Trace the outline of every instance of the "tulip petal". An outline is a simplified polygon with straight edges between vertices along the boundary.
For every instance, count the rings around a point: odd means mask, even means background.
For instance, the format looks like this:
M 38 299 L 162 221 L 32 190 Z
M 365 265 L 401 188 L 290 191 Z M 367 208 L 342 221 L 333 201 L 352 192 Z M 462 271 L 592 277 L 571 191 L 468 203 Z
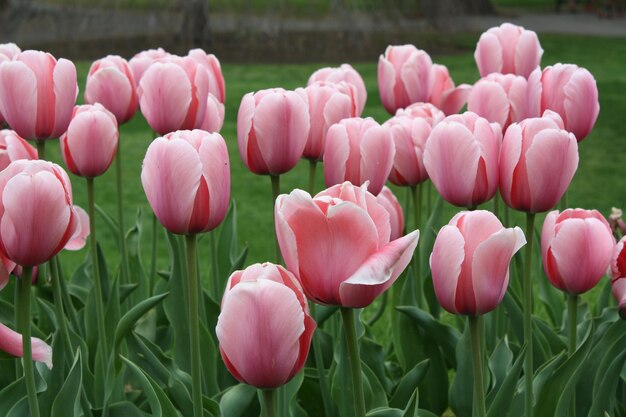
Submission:
M 445 115 L 449 115 L 459 113 L 467 101 L 473 87 L 467 84 L 462 84 L 454 88 L 443 92 L 441 102 L 441 109 Z
M 374 195 L 378 195 L 386 181 L 392 168 L 395 154 L 395 147 L 388 129 L 378 126 L 374 126 L 364 132 L 359 145 L 360 157 L 360 179 L 362 184 L 369 179 L 368 191 Z
M 28 139 L 35 138 L 35 130 L 37 114 L 37 80 L 33 72 L 23 62 L 17 61 L 4 62 L 0 66 L 0 98 L 0 112 L 9 125 L 21 136 Z
M 430 265 L 435 293 L 438 300 L 444 309 L 452 313 L 457 313 L 456 302 L 457 292 L 457 288 L 463 263 L 465 258 L 465 240 L 459 229 L 453 226 L 446 225 L 441 228 L 435 241 L 430 259 Z
M 55 65 L 53 75 L 55 100 L 54 107 L 54 113 L 55 117 L 54 128 L 49 136 L 55 138 L 63 134 L 67 129 L 71 119 L 75 102 L 78 94 L 77 75 L 75 66 L 71 61 L 61 58 Z
M 23 356 L 22 343 L 22 335 L 12 330 L 0 322 L 0 350 L 1 350 L 14 356 L 21 357 Z M 52 369 L 52 348 L 42 340 L 37 338 L 31 338 L 32 358 L 33 360 L 44 363 L 50 369 Z
M 535 70 L 540 63 L 543 54 L 543 50 L 540 45 L 537 35 L 534 31 L 529 30 L 525 30 L 521 32 L 515 47 L 515 56 L 514 58 L 516 73 L 526 78 Z
M 98 102 L 104 106 L 109 111 L 114 114 L 119 123 L 122 123 L 128 112 L 134 93 L 134 87 L 129 79 L 117 67 L 104 67 L 91 74 L 87 79 L 84 96 L 85 96 L 85 102 L 91 104 Z
M 391 62 L 388 61 L 382 54 L 379 58 L 377 76 L 379 92 L 382 104 L 388 113 L 394 114 L 396 110 L 395 99 L 394 95 L 396 80 L 396 72 Z
M 90 233 L 90 227 L 89 216 L 85 210 L 78 206 L 74 205 L 73 208 L 78 221 L 78 226 L 70 239 L 65 246 L 64 249 L 74 251 L 82 249 L 86 244 L 87 238 Z
M 212 230 L 218 226 L 222 221 L 226 214 L 230 200 L 230 166 L 228 152 L 225 141 L 220 134 L 212 134 L 203 140 L 199 150 L 199 156 L 202 163 L 204 177 L 208 186 L 209 198 L 209 216 L 210 222 L 207 230 Z
M 510 107 L 509 98 L 501 85 L 496 82 L 483 80 L 475 84 L 470 93 L 468 99 L 468 110 L 475 113 L 491 122 L 498 123 L 502 128 L 506 128 L 506 123 L 509 117 Z
M 327 187 L 343 183 L 346 178 L 346 168 L 350 152 L 350 141 L 345 124 L 338 124 L 331 125 L 327 133 L 323 159 L 324 163 L 324 173 L 325 183 Z
M 481 77 L 483 77 L 491 73 L 497 72 L 501 72 L 503 67 L 502 56 L 503 56 L 502 47 L 498 39 L 493 33 L 485 32 L 480 37 L 474 55 Z
M 579 141 L 583 140 L 589 133 L 593 127 L 599 114 L 598 92 L 595 80 L 591 74 L 585 69 L 578 69 L 572 76 L 569 82 L 565 85 L 564 90 L 565 99 L 564 106 L 567 122 L 567 130 L 573 133 Z

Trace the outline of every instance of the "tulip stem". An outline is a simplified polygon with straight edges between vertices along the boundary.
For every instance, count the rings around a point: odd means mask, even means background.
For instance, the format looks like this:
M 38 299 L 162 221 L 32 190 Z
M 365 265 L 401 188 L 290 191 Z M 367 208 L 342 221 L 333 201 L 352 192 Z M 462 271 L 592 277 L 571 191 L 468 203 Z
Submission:
M 116 177 L 117 199 L 117 206 L 119 229 L 119 234 L 118 239 L 121 258 L 121 270 L 122 284 L 129 284 L 129 268 L 125 240 L 124 212 L 123 207 L 123 197 L 122 174 L 122 155 L 121 151 L 122 147 L 121 141 L 118 145 L 115 158 L 116 160 Z
M 568 294 L 568 310 L 569 332 L 569 356 L 572 357 L 576 350 L 577 340 L 577 317 L 578 295 L 574 294 Z M 576 413 L 576 408 L 575 406 L 576 402 L 575 391 L 572 395 L 569 414 L 569 417 L 575 417 Z
M 325 414 L 326 417 L 332 417 L 334 414 L 332 409 L 332 405 L 323 359 L 320 341 L 320 333 L 315 331 L 312 339 L 314 360 L 317 370 L 321 395 L 323 403 Z M 315 317 L 316 304 L 310 303 L 311 316 Z
M 415 252 L 413 256 L 414 279 L 415 281 L 417 303 L 419 307 L 423 306 L 423 286 L 421 278 L 421 257 L 419 247 Z M 415 229 L 419 229 L 421 224 L 421 193 L 422 195 L 420 184 L 411 187 L 414 210 L 414 225 Z
M 477 417 L 486 417 L 485 398 L 483 382 L 483 368 L 482 359 L 483 351 L 481 345 L 480 322 L 482 317 L 478 316 L 468 316 L 469 328 L 470 330 L 473 362 L 474 390 L 474 408 L 477 413 Z
M 525 417 L 532 417 L 533 413 L 533 355 L 532 322 L 532 282 L 531 277 L 534 231 L 535 213 L 527 213 L 526 238 L 528 243 L 525 250 L 524 276 L 523 279 L 523 326 L 526 349 L 524 366 L 525 382 Z
M 187 284 L 188 296 L 188 309 L 190 328 L 192 388 L 192 393 L 193 413 L 194 417 L 203 417 L 202 396 L 202 381 L 200 355 L 200 337 L 199 312 L 198 301 L 199 293 L 197 273 L 197 243 L 196 234 L 187 234 L 186 238 L 188 285 Z
M 280 193 L 280 175 L 270 175 L 271 180 L 272 192 L 272 213 L 273 215 L 275 203 Z M 274 232 L 275 240 L 275 264 L 281 264 L 282 262 L 281 254 L 277 236 Z
M 23 363 L 24 374 L 31 417 L 39 417 L 40 413 L 36 390 L 34 375 L 34 370 L 32 357 L 30 311 L 30 297 L 33 267 L 29 266 L 24 266 L 19 288 L 19 296 L 17 300 L 17 308 L 20 313 L 20 323 L 19 330 L 22 335 Z
M 355 411 L 354 417 L 365 417 L 366 413 L 362 380 L 362 375 L 361 364 L 357 339 L 355 316 L 354 309 L 350 308 L 342 307 L 341 312 L 346 337 L 348 352 L 348 358 L 350 365 L 352 380 Z
M 47 159 L 46 158 L 46 144 L 45 140 L 37 140 L 36 143 L 37 151 L 38 155 L 38 159 L 43 160 Z
M 51 277 L 53 288 L 53 295 L 57 321 L 58 326 L 61 334 L 66 360 L 70 363 L 72 363 L 72 355 L 73 355 L 70 336 L 68 331 L 65 313 L 64 313 L 62 292 L 60 278 L 58 272 L 57 259 L 55 255 L 49 262 L 49 265 L 51 273 Z
M 217 233 L 215 230 L 210 232 L 210 249 L 211 253 L 212 273 L 212 284 L 211 293 L 214 301 L 219 303 L 220 298 L 220 294 L 222 290 L 220 282 L 220 278 L 218 261 L 217 246 Z
M 276 411 L 276 389 L 267 389 L 265 390 L 260 390 L 262 394 L 263 401 L 264 413 L 265 417 L 277 417 L 278 415 Z
M 312 197 L 314 195 L 315 191 L 315 185 L 316 173 L 317 161 L 313 159 L 309 159 L 309 186 L 308 190 Z
M 152 295 L 152 288 L 155 284 L 156 276 L 157 250 L 157 237 L 158 231 L 157 233 L 158 224 L 156 216 L 153 211 L 152 218 L 152 231 L 151 254 L 151 258 L 150 281 L 149 285 L 150 287 L 150 292 Z

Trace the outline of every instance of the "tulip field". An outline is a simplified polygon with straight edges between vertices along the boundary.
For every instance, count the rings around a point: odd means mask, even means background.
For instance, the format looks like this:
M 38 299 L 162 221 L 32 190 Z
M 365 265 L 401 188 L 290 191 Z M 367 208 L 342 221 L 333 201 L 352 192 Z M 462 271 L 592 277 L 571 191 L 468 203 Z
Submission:
M 0 416 L 170 417 L 463 417 L 626 416 L 626 227 L 620 209 L 626 209 L 626 178 L 623 164 L 626 55 L 625 39 L 540 35 L 508 23 L 485 32 L 456 38 L 464 53 L 438 56 L 413 45 L 389 46 L 376 62 L 284 64 L 233 64 L 195 48 L 184 57 L 154 49 L 131 57 L 72 62 L 38 51 L 25 51 L 12 44 L 0 44 L 0 127 L 0 245 Z

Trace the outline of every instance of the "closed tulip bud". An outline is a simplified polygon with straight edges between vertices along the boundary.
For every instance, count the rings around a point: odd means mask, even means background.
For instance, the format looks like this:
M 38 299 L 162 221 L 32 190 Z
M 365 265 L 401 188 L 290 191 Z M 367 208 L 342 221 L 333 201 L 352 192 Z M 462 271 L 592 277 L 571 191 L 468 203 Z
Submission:
M 489 200 L 495 195 L 498 185 L 498 160 L 502 137 L 501 128 L 497 123 L 491 123 L 474 113 L 468 112 L 461 115 L 455 115 L 449 116 L 434 127 L 426 143 L 424 154 L 424 165 L 428 174 L 437 190 L 445 200 L 454 205 L 465 207 L 474 207 Z
M 367 101 L 367 91 L 362 77 L 350 64 L 343 64 L 339 67 L 327 67 L 316 70 L 310 77 L 307 85 L 310 85 L 316 82 L 323 81 L 337 83 L 345 82 L 351 86 L 354 87 L 355 93 L 354 93 L 356 106 L 355 117 L 360 117 Z
M 308 99 L 310 122 L 310 130 L 306 145 L 303 152 L 303 157 L 309 159 L 316 161 L 321 161 L 323 157 L 326 137 L 328 130 L 330 126 L 346 118 L 354 117 L 356 110 L 350 94 L 349 88 L 346 83 L 339 84 L 323 82 L 317 82 L 307 86 L 304 90 Z
M 388 46 L 384 55 L 380 56 L 378 64 L 378 86 L 382 104 L 390 114 L 395 114 L 396 110 L 417 102 L 428 102 L 432 91 L 432 60 L 428 54 L 412 45 L 404 45 L 400 46 Z
M 4 171 L 0 172 L 0 195 L 2 203 L 0 207 L 0 248 L 9 259 L 22 266 L 35 266 L 46 262 L 61 250 L 74 234 L 79 220 L 72 204 L 72 193 L 70 181 L 65 171 L 58 165 L 43 160 L 19 160 L 11 163 Z M 45 207 L 45 214 L 41 211 Z
M 360 308 L 371 304 L 375 298 L 391 286 L 409 263 L 418 241 L 419 231 L 414 231 L 403 237 L 390 241 L 391 228 L 389 211 L 364 187 L 358 187 L 346 182 L 321 192 L 313 198 L 303 190 L 294 190 L 288 195 L 279 195 L 275 207 L 276 233 L 282 254 L 288 269 L 296 275 L 309 299 L 317 303 L 345 307 Z
M 237 271 L 231 275 L 227 283 L 215 332 L 219 341 L 221 355 L 228 369 L 237 380 L 262 389 L 271 389 L 285 384 L 295 376 L 303 367 L 309 352 L 310 344 L 316 325 L 309 312 L 308 304 L 301 287 L 293 274 L 280 265 L 266 263 L 252 265 L 242 271 Z
M 22 335 L 12 330 L 0 322 L 0 350 L 17 357 L 22 357 L 23 355 Z M 44 363 L 49 369 L 52 369 L 52 348 L 41 339 L 32 337 L 31 339 L 32 359 L 35 361 Z
M 543 52 L 536 33 L 519 26 L 508 23 L 504 23 L 498 27 L 492 27 L 481 35 L 476 47 L 474 55 L 481 77 L 493 73 L 514 74 L 527 77 L 539 66 Z
M 572 64 L 557 64 L 547 67 L 543 70 L 541 81 L 542 85 L 541 111 L 549 109 L 558 113 L 563 120 L 564 129 L 573 133 L 578 141 L 582 141 L 591 131 L 597 119 L 600 108 L 598 97 L 598 92 L 595 79 L 589 71 Z
M 493 213 L 482 210 L 468 212 L 464 211 L 454 216 L 447 226 L 442 227 L 436 238 L 430 260 L 434 288 L 437 299 L 444 309 L 454 314 L 479 315 L 486 313 L 496 308 L 502 300 L 507 289 L 509 278 L 509 266 L 512 256 L 527 242 L 520 227 L 505 228 Z
M 91 104 L 100 103 L 115 116 L 118 124 L 122 124 L 131 119 L 134 115 L 138 106 L 138 99 L 136 89 L 136 83 L 129 65 L 125 59 L 119 56 L 108 55 L 107 57 L 94 61 L 90 68 L 87 77 L 85 91 L 84 95 L 86 103 Z
M 207 71 L 209 82 L 209 93 L 211 94 L 221 103 L 225 103 L 225 83 L 220 63 L 216 56 L 212 54 L 207 54 L 204 50 L 197 48 L 189 51 L 188 56 L 195 60 L 197 63 Z
M 13 161 L 21 159 L 26 159 L 30 160 L 34 159 L 38 159 L 38 154 L 36 149 L 22 138 L 14 131 L 6 129 L 4 130 L 0 130 L 0 171 L 6 168 Z
M 612 292 L 618 304 L 618 310 L 622 319 L 626 319 L 626 251 L 625 249 L 626 237 L 623 237 L 616 245 L 612 253 L 611 265 L 612 283 Z
M 392 168 L 388 178 L 393 184 L 401 186 L 414 186 L 428 180 L 428 174 L 423 162 L 423 158 L 425 146 L 432 129 L 431 125 L 427 119 L 417 117 L 413 118 L 408 116 L 394 116 L 382 125 L 389 129 L 395 146 L 395 155 Z
M 173 131 L 198 128 L 204 120 L 208 94 L 208 78 L 207 71 L 191 58 L 170 56 L 150 65 L 141 78 L 138 85 L 138 92 L 141 110 L 152 130 L 162 135 Z
M 11 60 L 0 63 L 0 112 L 4 117 L 7 123 L 23 138 L 40 140 L 58 137 L 67 130 L 78 91 L 76 69 L 71 61 L 64 59 L 57 60 L 50 54 L 43 52 L 30 50 L 19 53 Z
M 390 236 L 390 240 L 395 240 L 402 237 L 404 229 L 404 216 L 402 208 L 396 197 L 389 187 L 384 186 L 381 192 L 376 197 L 378 202 L 389 212 L 391 229 Z
M 446 115 L 450 115 L 458 113 L 466 103 L 472 87 L 467 84 L 462 84 L 456 87 L 453 81 L 446 66 L 437 64 L 433 64 L 431 71 L 432 90 L 428 101 L 443 111 Z
M 129 66 L 132 72 L 136 84 L 138 85 L 144 73 L 152 63 L 168 60 L 172 55 L 161 48 L 156 49 L 151 49 L 139 52 L 132 57 L 129 61 Z
M 412 118 L 421 118 L 426 120 L 430 125 L 432 127 L 438 123 L 445 119 L 446 116 L 444 112 L 434 105 L 430 103 L 426 103 L 418 102 L 410 105 L 403 109 L 398 109 L 395 116 L 408 116 Z
M 200 130 L 177 131 L 156 139 L 149 146 L 142 166 L 141 181 L 149 203 L 161 224 L 172 233 L 181 234 L 189 234 L 210 231 L 217 227 L 223 219 L 228 207 L 230 195 L 230 167 L 228 153 L 225 141 L 219 133 L 210 133 Z
M 224 121 L 225 113 L 225 109 L 224 104 L 219 101 L 216 97 L 211 94 L 209 94 L 207 98 L 207 103 L 204 118 L 200 127 L 200 130 L 204 130 L 208 132 L 214 133 L 219 133 L 223 125 Z
M 544 270 L 551 283 L 557 288 L 571 295 L 577 295 L 588 291 L 594 287 L 608 270 L 615 245 L 615 240 L 607 220 L 596 210 L 568 209 L 562 212 L 552 211 L 546 216 L 543 226 L 541 239 L 542 257 Z
M 281 88 L 274 88 L 246 94 L 242 99 L 238 112 L 237 123 L 237 138 L 240 155 L 244 163 L 251 172 L 260 175 L 278 175 L 287 172 L 296 166 L 301 157 L 306 144 L 310 128 L 308 101 L 303 89 L 288 91 Z
M 76 106 L 73 116 L 67 131 L 60 139 L 62 154 L 65 163 L 69 170 L 76 175 L 83 177 L 92 178 L 104 174 L 111 164 L 117 150 L 119 135 L 118 126 L 115 116 L 98 102 L 97 104 Z
M 541 92 L 541 73 L 538 69 L 531 73 L 528 79 L 511 74 L 492 73 L 481 79 L 473 86 L 468 99 L 468 109 L 491 122 L 499 123 L 504 132 L 511 123 L 519 122 L 525 119 L 540 116 Z
M 534 213 L 550 210 L 561 198 L 570 184 L 578 165 L 578 146 L 574 134 L 564 131 L 561 119 L 556 113 L 547 112 L 540 118 L 528 119 L 510 126 L 504 135 L 500 157 L 500 192 L 506 204 L 517 210 Z

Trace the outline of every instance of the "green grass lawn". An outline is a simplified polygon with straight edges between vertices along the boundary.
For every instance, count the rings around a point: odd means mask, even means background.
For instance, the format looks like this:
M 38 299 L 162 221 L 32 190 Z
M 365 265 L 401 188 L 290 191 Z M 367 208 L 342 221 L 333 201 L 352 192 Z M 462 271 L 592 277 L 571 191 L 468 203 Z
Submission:
M 603 214 L 608 215 L 612 206 L 626 208 L 626 150 L 626 125 L 624 121 L 626 106 L 626 44 L 623 39 L 551 36 L 544 36 L 540 39 L 545 52 L 542 62 L 543 67 L 558 62 L 575 63 L 590 70 L 596 77 L 600 93 L 601 109 L 599 119 L 591 135 L 580 144 L 580 164 L 569 193 L 570 207 L 598 208 Z M 229 147 L 232 171 L 232 198 L 237 202 L 239 235 L 239 243 L 249 247 L 248 263 L 273 260 L 273 224 L 269 177 L 253 175 L 245 168 L 239 156 L 236 141 L 236 116 L 241 97 L 247 92 L 278 86 L 290 89 L 305 85 L 310 74 L 319 67 L 340 64 L 340 62 L 295 65 L 291 64 L 245 65 L 222 63 L 227 86 L 226 119 L 222 133 Z M 143 209 L 143 256 L 145 268 L 149 270 L 150 226 L 151 213 L 140 182 L 141 162 L 152 137 L 151 131 L 140 114 L 122 128 L 121 134 L 124 168 L 124 202 L 127 228 L 134 221 L 137 208 Z M 389 117 L 380 104 L 376 80 L 376 62 L 351 63 L 362 74 L 368 89 L 368 101 L 364 114 L 382 123 Z M 447 65 L 455 82 L 474 82 L 478 76 L 472 54 L 473 49 L 453 56 L 434 56 L 433 61 Z M 114 169 L 96 180 L 96 202 L 116 218 L 116 193 Z M 306 188 L 308 179 L 308 162 L 303 160 L 294 170 L 281 177 L 281 190 L 286 193 L 297 187 Z M 114 238 L 105 227 L 102 219 L 98 216 L 99 239 L 105 251 L 110 269 L 115 270 L 118 260 Z M 84 179 L 71 175 L 74 189 L 74 201 L 86 208 L 86 187 Z M 67 271 L 73 270 L 87 254 L 87 249 L 74 253 L 66 252 L 61 255 Z M 209 275 L 208 240 L 200 242 L 200 272 L 206 279 Z M 162 269 L 168 266 L 166 243 L 161 229 L 160 233 L 158 266 Z M 85 75 L 89 66 L 89 62 L 78 62 L 81 102 Z M 48 144 L 49 154 L 53 160 L 60 161 L 57 141 Z M 458 209 L 446 205 L 444 219 L 449 219 Z M 318 170 L 318 190 L 324 185 L 321 165 Z M 463 42 L 467 45 L 472 45 L 478 34 L 472 34 Z M 402 202 L 405 197 L 404 190 L 397 190 Z M 537 221 L 540 226 L 543 219 L 542 215 Z

